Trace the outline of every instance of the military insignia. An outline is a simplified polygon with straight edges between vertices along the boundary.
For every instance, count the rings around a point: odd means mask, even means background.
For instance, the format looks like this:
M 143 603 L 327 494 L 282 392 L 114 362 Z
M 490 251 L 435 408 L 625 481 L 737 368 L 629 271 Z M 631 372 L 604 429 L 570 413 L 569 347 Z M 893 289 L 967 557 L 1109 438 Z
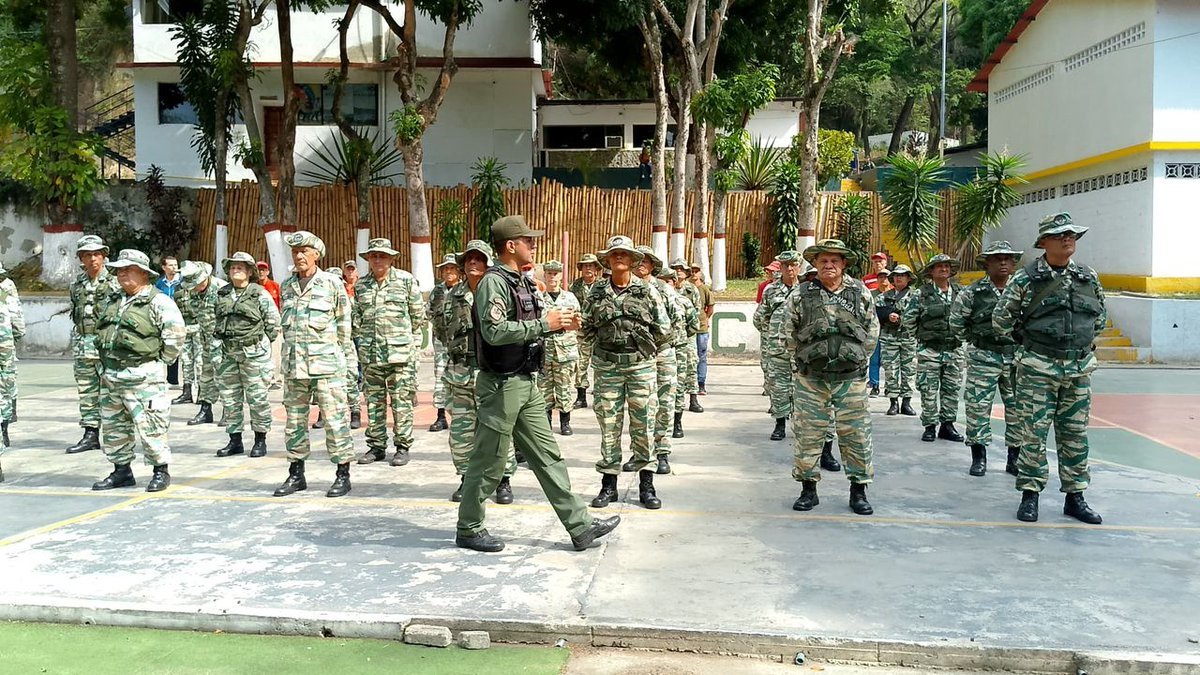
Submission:
M 503 298 L 497 297 L 491 301 L 488 315 L 490 320 L 494 322 L 500 322 L 505 320 L 507 316 L 507 309 Z

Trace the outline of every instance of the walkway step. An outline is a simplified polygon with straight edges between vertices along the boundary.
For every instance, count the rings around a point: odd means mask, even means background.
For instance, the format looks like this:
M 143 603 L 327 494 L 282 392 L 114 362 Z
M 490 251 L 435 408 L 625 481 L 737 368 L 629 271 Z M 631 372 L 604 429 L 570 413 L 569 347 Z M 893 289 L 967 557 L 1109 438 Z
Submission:
M 1104 362 L 1131 363 L 1143 363 L 1149 361 L 1149 350 L 1131 346 L 1116 346 L 1110 347 L 1098 346 L 1095 351 L 1096 358 Z
M 1110 327 L 1102 330 L 1100 334 L 1101 337 L 1119 337 L 1122 335 L 1122 331 L 1119 329 L 1114 327 Z
M 1106 337 L 1102 336 L 1095 340 L 1097 347 L 1132 347 L 1132 341 L 1130 338 L 1121 336 Z

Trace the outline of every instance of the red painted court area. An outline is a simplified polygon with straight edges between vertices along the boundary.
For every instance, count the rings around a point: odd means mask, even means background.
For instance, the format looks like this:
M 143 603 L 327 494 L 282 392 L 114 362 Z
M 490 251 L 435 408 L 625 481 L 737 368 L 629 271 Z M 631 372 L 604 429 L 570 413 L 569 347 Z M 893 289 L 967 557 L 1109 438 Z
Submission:
M 1109 426 L 1121 428 L 1200 459 L 1200 396 L 1168 394 L 1103 394 L 1093 396 L 1092 413 L 1092 426 Z

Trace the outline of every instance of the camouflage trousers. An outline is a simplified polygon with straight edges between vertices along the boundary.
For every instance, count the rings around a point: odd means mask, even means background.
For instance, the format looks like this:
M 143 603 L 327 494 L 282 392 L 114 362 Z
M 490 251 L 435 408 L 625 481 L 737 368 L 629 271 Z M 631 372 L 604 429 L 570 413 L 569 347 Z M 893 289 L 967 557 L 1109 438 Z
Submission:
M 655 395 L 651 400 L 653 408 L 649 416 L 653 421 L 653 453 L 655 457 L 668 456 L 671 451 L 671 433 L 673 429 L 673 416 L 678 382 L 677 359 L 674 347 L 659 352 L 655 360 L 656 384 Z
M 77 388 L 79 400 L 80 426 L 85 427 L 99 428 L 101 423 L 101 385 L 100 362 L 98 358 L 82 358 L 76 357 L 73 362 L 73 373 Z
M 18 396 L 16 364 L 18 360 L 14 349 L 1 349 L 0 354 L 0 419 L 11 421 L 15 416 L 16 401 Z
M 885 376 L 885 397 L 890 398 L 911 398 L 914 394 L 914 382 L 916 378 L 917 366 L 917 343 L 915 338 L 881 338 L 881 358 Z
M 1018 460 L 1017 490 L 1043 491 L 1046 486 L 1049 474 L 1045 446 L 1050 426 L 1054 426 L 1061 492 L 1083 492 L 1090 485 L 1088 427 L 1091 403 L 1090 368 L 1081 368 L 1079 361 L 1050 359 L 1033 354 L 1018 356 L 1016 367 L 1016 383 L 1022 397 L 1022 442 Z M 1094 365 L 1094 357 L 1088 356 L 1088 362 Z
M 456 474 L 460 476 L 465 474 L 474 444 L 477 422 L 477 404 L 475 392 L 477 369 L 464 364 L 448 363 L 443 379 L 448 397 L 447 409 L 450 416 L 449 431 L 449 443 L 452 460 Z M 515 473 L 517 464 L 511 442 L 508 451 L 508 458 L 502 475 L 509 478 Z
M 628 409 L 630 433 L 630 453 L 635 464 L 645 466 L 651 462 L 651 401 L 656 395 L 656 363 L 654 359 L 645 359 L 635 363 L 624 365 L 615 364 L 595 358 L 595 381 L 593 407 L 601 433 L 601 458 L 595 465 L 597 472 L 616 475 L 622 471 L 621 438 L 626 410 Z
M 201 348 L 197 350 L 200 355 L 200 378 L 198 383 L 197 400 L 212 403 L 220 402 L 220 391 L 217 385 L 216 375 L 220 360 L 220 348 L 214 345 L 213 336 L 200 333 Z
M 966 445 L 977 444 L 988 446 L 992 438 L 991 414 L 995 395 L 998 389 L 1004 406 L 1005 418 L 1005 442 L 1007 447 L 1017 447 L 1021 445 L 1020 419 L 1014 383 L 1013 357 L 985 350 L 971 348 L 967 361 L 964 394 L 966 418 Z
M 792 360 L 787 353 L 773 353 L 767 356 L 767 366 L 766 385 L 770 399 L 770 407 L 768 412 L 773 419 L 791 418 L 793 410 L 793 379 Z
M 285 446 L 289 461 L 306 461 L 311 453 L 309 433 L 310 401 L 315 401 L 324 416 L 326 445 L 331 462 L 338 464 L 349 462 L 355 456 L 350 431 L 347 410 L 345 377 L 340 375 L 315 379 L 285 379 L 283 402 L 286 411 L 285 434 Z
M 348 408 L 352 408 L 361 402 L 363 391 L 363 384 L 360 380 L 360 372 L 352 372 L 347 374 L 347 379 L 346 393 Z
M 872 426 L 868 405 L 867 382 L 861 378 L 832 382 L 794 372 L 794 411 L 792 418 L 795 463 L 792 474 L 796 481 L 819 481 L 822 473 L 818 465 L 827 432 L 836 419 L 838 448 L 845 473 L 851 483 L 869 484 L 873 478 L 872 447 Z
M 202 360 L 196 356 L 202 352 L 201 333 L 197 330 L 188 329 L 178 359 L 180 374 L 180 384 L 185 385 L 195 384 L 198 380 L 198 371 Z
M 435 408 L 440 409 L 448 408 L 448 392 L 443 376 L 449 361 L 448 353 L 440 341 L 433 337 L 432 341 L 433 349 L 434 380 L 433 403 Z
M 917 366 L 917 387 L 920 393 L 922 407 L 920 418 L 922 426 L 936 425 L 941 422 L 954 422 L 957 416 L 962 379 L 961 349 L 942 351 L 929 348 L 921 348 L 918 353 Z
M 561 412 L 571 412 L 577 394 L 574 389 L 578 363 L 574 360 L 557 362 L 546 359 L 539 377 L 540 388 L 546 401 L 547 409 L 555 409 Z
M 364 368 L 367 409 L 366 440 L 369 448 L 379 450 L 387 448 L 387 425 L 389 402 L 392 416 L 392 431 L 395 448 L 411 448 L 413 441 L 413 406 L 412 399 L 416 384 L 411 365 L 407 363 L 368 363 Z
M 698 392 L 697 371 L 698 358 L 694 340 L 688 339 L 684 345 L 676 345 L 677 368 L 678 374 L 678 384 L 676 389 L 675 412 L 683 412 L 687 403 L 687 397 Z
M 100 412 L 101 416 L 102 444 L 107 459 L 115 465 L 131 464 L 135 457 L 135 446 L 138 439 L 142 442 L 145 464 L 153 466 L 170 464 L 171 454 L 167 438 L 170 420 L 170 399 L 164 377 L 150 378 L 132 383 L 104 375 L 101 380 Z
M 261 345 L 256 347 L 226 351 L 222 356 L 219 372 L 227 434 L 241 434 L 244 426 L 244 404 L 249 408 L 252 431 L 263 433 L 271 431 L 272 413 L 268 393 L 273 367 L 269 345 L 264 339 Z
M 591 387 L 591 376 L 593 344 L 590 340 L 586 340 L 581 336 L 578 337 L 578 345 L 579 357 L 575 377 L 575 387 L 580 388 L 587 389 Z
M 770 378 L 767 351 L 764 344 L 759 353 L 760 369 L 762 373 L 764 382 L 763 391 L 764 395 L 769 395 L 769 386 Z

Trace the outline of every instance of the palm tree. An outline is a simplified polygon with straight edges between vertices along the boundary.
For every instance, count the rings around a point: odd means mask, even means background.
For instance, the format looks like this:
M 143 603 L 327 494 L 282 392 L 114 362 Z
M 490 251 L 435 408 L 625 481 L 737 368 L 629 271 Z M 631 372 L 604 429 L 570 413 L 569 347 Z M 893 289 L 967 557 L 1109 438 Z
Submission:
M 914 264 L 919 264 L 927 252 L 936 246 L 940 213 L 943 199 L 937 192 L 938 185 L 947 178 L 943 159 L 936 157 L 910 156 L 901 154 L 889 157 L 892 169 L 882 181 L 881 197 L 885 208 L 890 217 L 890 226 L 896 236 L 898 242 L 905 250 Z
M 980 250 L 984 233 L 998 227 L 1008 211 L 1020 201 L 1021 196 L 1014 186 L 1029 182 L 1018 172 L 1024 165 L 1024 156 L 1010 156 L 1002 151 L 995 154 L 984 154 L 981 158 L 983 166 L 976 179 L 958 186 L 957 193 L 956 216 L 953 229 L 954 239 L 960 244 L 955 256 L 961 259 L 968 250 Z

